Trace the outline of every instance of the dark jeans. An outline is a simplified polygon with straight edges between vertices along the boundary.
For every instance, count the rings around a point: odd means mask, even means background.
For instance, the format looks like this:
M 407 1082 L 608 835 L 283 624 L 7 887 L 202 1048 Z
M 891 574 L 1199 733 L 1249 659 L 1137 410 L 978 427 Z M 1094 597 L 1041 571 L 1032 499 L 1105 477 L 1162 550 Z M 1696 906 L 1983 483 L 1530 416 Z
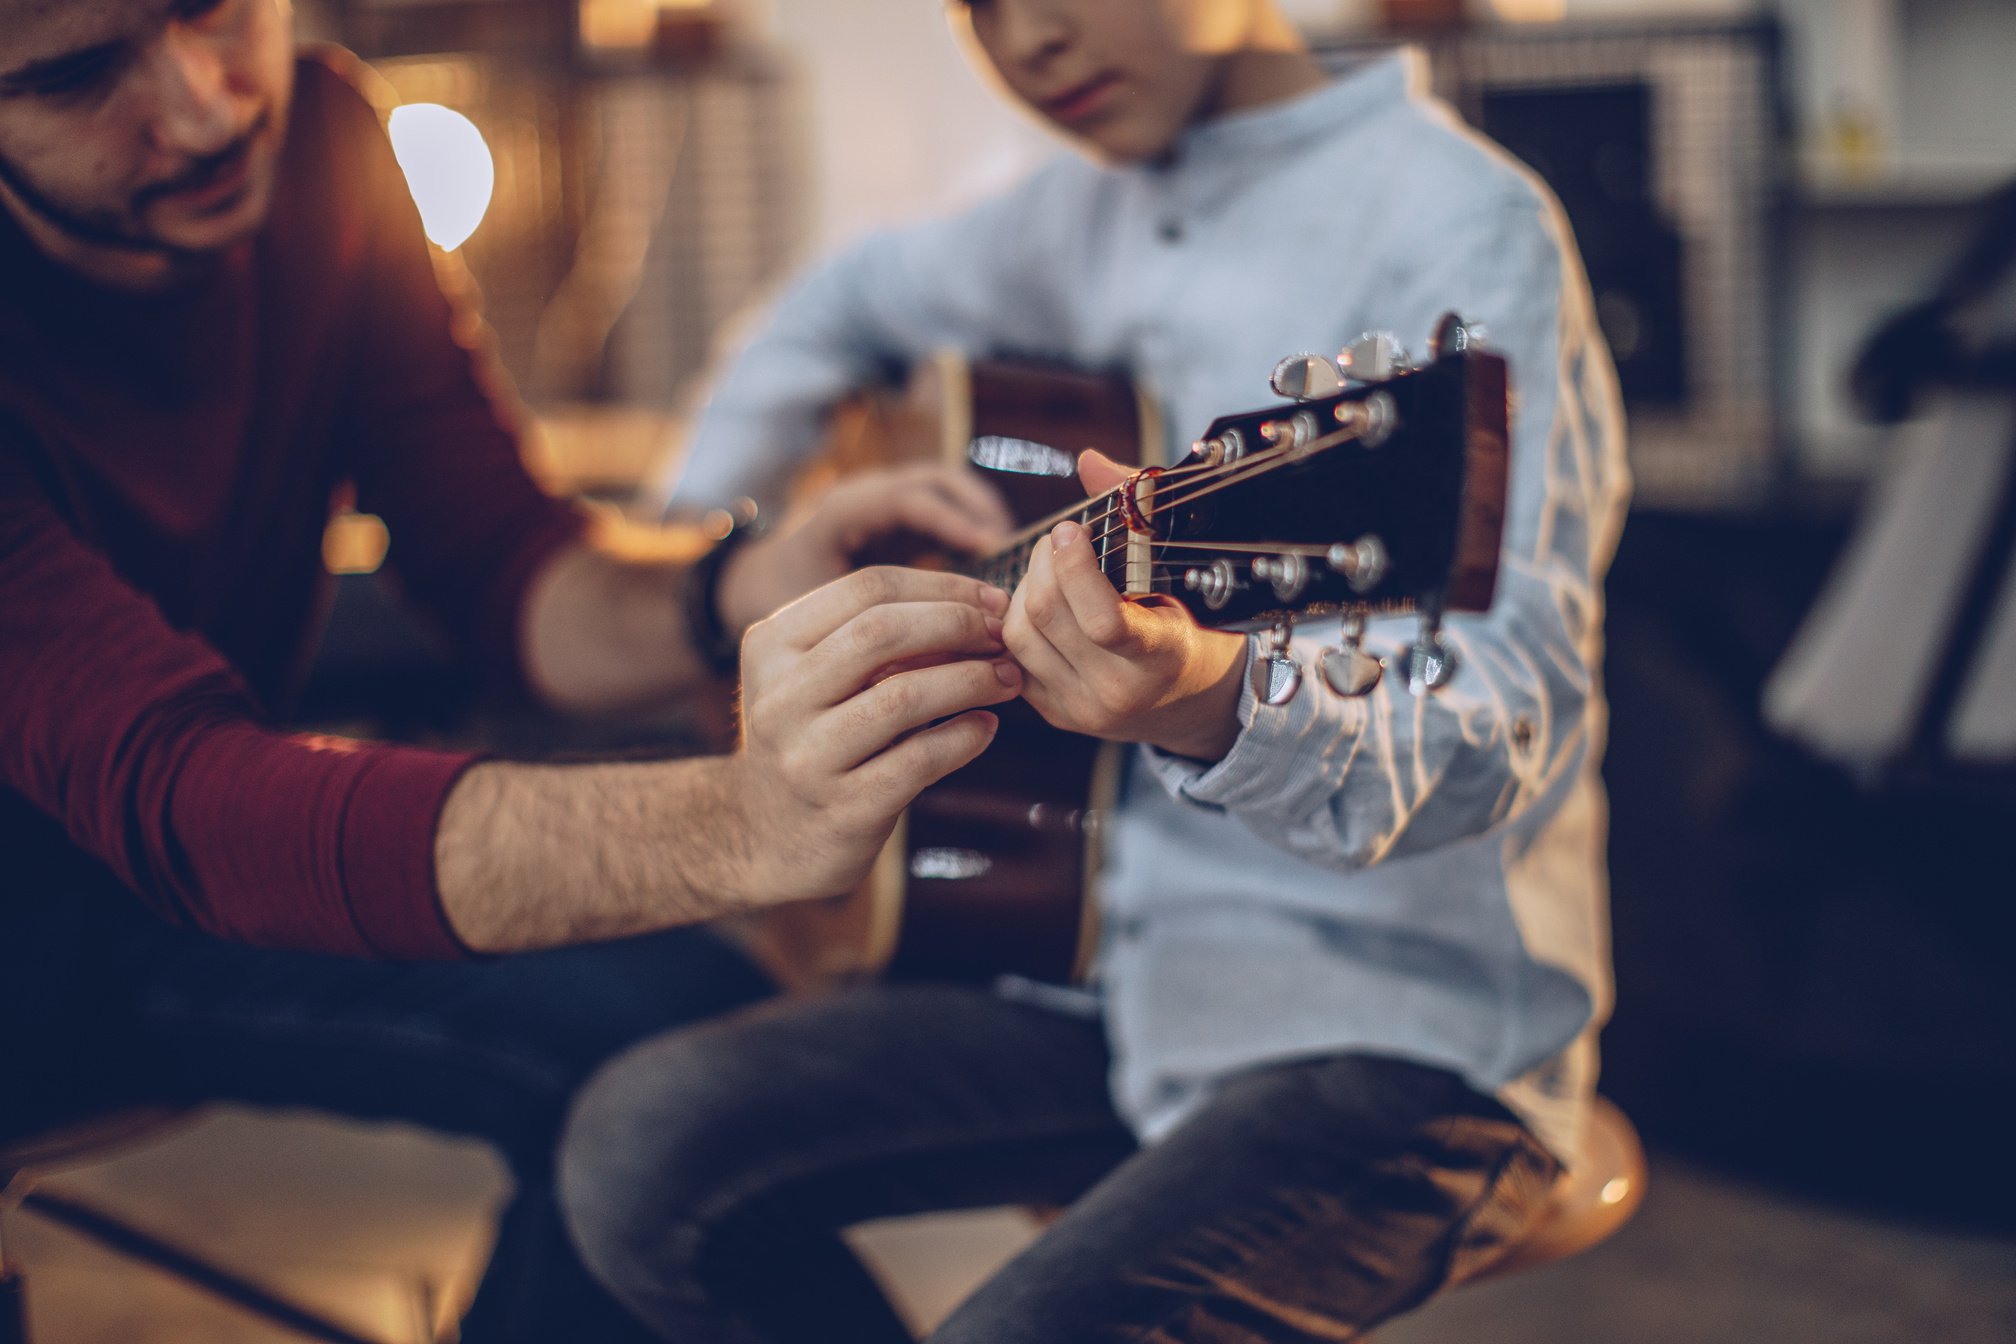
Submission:
M 861 988 L 818 999 L 778 1002 L 632 1048 L 609 1065 L 581 1093 L 561 1148 L 561 1203 L 587 1263 L 661 1338 L 687 1344 L 842 1340 L 862 1344 L 910 1338 L 877 1288 L 834 1233 L 845 1224 L 893 1214 L 1010 1203 L 1069 1205 L 1068 1212 L 931 1336 L 939 1344 L 1069 1344 L 1073 1341 L 1337 1341 L 1409 1308 L 1502 1250 L 1538 1210 L 1557 1167 L 1513 1116 L 1448 1073 L 1396 1060 L 1351 1055 L 1286 1064 L 1240 1075 L 1160 1143 L 1139 1150 L 1107 1100 L 1108 1053 L 1100 1025 L 954 987 Z
M 171 929 L 151 919 L 120 892 L 67 890 L 59 901 L 0 892 L 0 1015 L 9 1042 L 0 1060 L 0 1133 L 17 1133 L 107 1107 L 154 1101 L 226 1100 L 262 1106 L 304 1106 L 350 1117 L 396 1119 L 491 1142 L 509 1163 L 518 1189 L 500 1224 L 496 1251 L 462 1332 L 468 1344 L 624 1341 L 650 1338 L 584 1271 L 564 1235 L 552 1191 L 554 1143 L 572 1093 L 600 1062 L 629 1043 L 761 997 L 769 985 L 747 961 L 709 933 L 685 930 L 621 942 L 475 963 L 399 965 L 250 949 Z

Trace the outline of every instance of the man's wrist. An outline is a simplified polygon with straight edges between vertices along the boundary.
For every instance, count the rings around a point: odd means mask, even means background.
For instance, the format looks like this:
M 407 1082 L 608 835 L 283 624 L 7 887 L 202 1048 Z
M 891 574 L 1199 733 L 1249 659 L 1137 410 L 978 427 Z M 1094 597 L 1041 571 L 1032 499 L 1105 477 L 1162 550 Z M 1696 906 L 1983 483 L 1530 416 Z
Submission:
M 760 515 L 754 501 L 745 497 L 729 508 L 711 510 L 701 526 L 714 537 L 714 544 L 687 569 L 682 586 L 682 602 L 689 641 L 698 660 L 710 674 L 722 679 L 737 675 L 742 628 L 724 614 L 722 600 L 725 571 L 747 544 L 761 534 Z

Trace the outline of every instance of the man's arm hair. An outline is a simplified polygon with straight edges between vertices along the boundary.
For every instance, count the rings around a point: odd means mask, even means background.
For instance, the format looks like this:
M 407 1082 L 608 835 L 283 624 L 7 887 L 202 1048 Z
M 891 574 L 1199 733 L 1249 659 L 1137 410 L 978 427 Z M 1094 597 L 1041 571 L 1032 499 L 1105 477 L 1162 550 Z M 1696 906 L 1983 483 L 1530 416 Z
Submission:
M 734 759 L 714 757 L 679 761 L 558 765 L 483 763 L 464 774 L 446 800 L 436 841 L 436 867 L 443 909 L 456 934 L 475 951 L 506 952 L 629 936 L 745 908 L 762 895 L 750 889 L 752 836 L 733 802 Z
M 576 765 L 477 764 L 459 778 L 442 806 L 433 867 L 444 914 L 457 937 L 474 950 L 499 953 L 637 933 L 762 905 L 842 893 L 863 879 L 904 807 L 926 786 L 970 760 L 991 740 L 997 720 L 979 707 L 1014 698 L 1020 674 L 1002 653 L 1005 596 L 975 580 L 944 573 L 876 567 L 829 584 L 753 627 L 744 639 L 742 742 L 731 756 L 671 762 Z

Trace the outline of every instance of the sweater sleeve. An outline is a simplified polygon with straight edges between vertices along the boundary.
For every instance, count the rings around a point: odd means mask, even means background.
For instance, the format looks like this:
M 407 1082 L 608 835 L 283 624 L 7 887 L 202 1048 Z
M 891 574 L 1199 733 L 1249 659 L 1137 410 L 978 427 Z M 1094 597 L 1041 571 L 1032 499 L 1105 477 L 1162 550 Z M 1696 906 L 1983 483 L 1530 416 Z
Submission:
M 464 954 L 443 916 L 434 880 L 433 837 L 441 805 L 471 756 L 288 735 L 258 723 L 247 690 L 222 657 L 202 640 L 171 627 L 153 602 L 123 582 L 103 555 L 78 539 L 4 440 L 0 442 L 0 687 L 0 782 L 61 822 L 74 844 L 103 862 L 151 908 L 173 921 L 250 944 L 405 959 L 452 957 Z
M 1306 860 L 1348 870 L 1491 832 L 1536 808 L 1556 808 L 1599 748 L 1601 579 L 1614 546 L 1627 485 L 1615 374 L 1596 329 L 1586 285 L 1555 207 L 1529 193 L 1455 222 L 1395 253 L 1428 259 L 1392 277 L 1387 303 L 1393 330 L 1426 331 L 1440 311 L 1453 310 L 1482 325 L 1491 346 L 1508 359 L 1513 417 L 1509 493 L 1496 599 L 1489 613 L 1451 616 L 1444 628 L 1460 672 L 1444 690 L 1416 698 L 1392 671 L 1372 694 L 1356 700 L 1327 693 L 1312 674 L 1286 705 L 1266 706 L 1246 686 L 1239 711 L 1243 728 L 1229 755 L 1211 767 L 1149 750 L 1149 765 L 1178 798 L 1236 815 L 1261 836 Z M 1408 619 L 1373 622 L 1366 647 L 1396 668 L 1415 625 Z M 1319 652 L 1314 640 L 1300 650 L 1306 666 Z
M 1069 217 L 1055 202 L 1068 196 L 1081 166 L 1062 159 L 1014 189 L 950 216 L 876 233 L 809 271 L 754 321 L 743 342 L 722 361 L 697 421 L 671 498 L 678 504 L 718 505 L 744 494 L 773 501 L 820 444 L 824 424 L 836 402 L 877 379 L 898 378 L 920 359 L 947 348 L 975 357 L 1009 352 L 1037 355 L 1056 346 L 1065 321 L 1056 293 L 1060 236 L 1069 236 Z

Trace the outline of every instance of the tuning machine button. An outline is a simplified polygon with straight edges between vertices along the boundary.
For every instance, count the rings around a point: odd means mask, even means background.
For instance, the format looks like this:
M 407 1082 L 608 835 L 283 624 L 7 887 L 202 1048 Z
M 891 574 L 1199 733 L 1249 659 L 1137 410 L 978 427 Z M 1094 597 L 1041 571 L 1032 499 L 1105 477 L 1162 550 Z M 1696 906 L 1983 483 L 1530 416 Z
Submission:
M 1382 680 L 1385 667 L 1384 661 L 1364 651 L 1362 645 L 1366 623 L 1364 611 L 1350 608 L 1343 616 L 1342 642 L 1339 648 L 1325 651 L 1321 656 L 1320 669 L 1326 684 L 1337 694 L 1350 698 L 1359 698 L 1370 694 Z
M 1273 448 L 1288 450 L 1291 456 L 1316 440 L 1318 432 L 1318 423 L 1314 414 L 1308 411 L 1300 411 L 1290 417 L 1265 421 L 1260 428 L 1262 434 Z
M 1256 557 L 1252 562 L 1252 571 L 1255 578 L 1270 583 L 1278 600 L 1284 603 L 1294 603 L 1306 588 L 1311 576 L 1311 569 L 1306 556 L 1292 552 L 1279 555 Z
M 1250 676 L 1256 697 L 1265 704 L 1278 707 L 1289 702 L 1299 689 L 1303 679 L 1302 668 L 1289 652 L 1293 626 L 1291 621 L 1285 621 L 1268 630 L 1263 636 L 1261 655 L 1253 664 Z
M 1297 401 L 1306 401 L 1331 395 L 1342 389 L 1345 380 L 1333 361 L 1311 354 L 1300 354 L 1286 357 L 1276 365 L 1270 378 L 1270 387 L 1278 395 Z
M 1413 369 L 1413 361 L 1406 349 L 1392 333 L 1381 331 L 1366 333 L 1347 345 L 1337 358 L 1337 365 L 1348 380 L 1361 383 L 1383 382 Z
M 1390 563 L 1388 553 L 1383 541 L 1375 534 L 1368 534 L 1351 543 L 1335 543 L 1328 548 L 1325 559 L 1331 569 L 1342 575 L 1355 592 L 1362 594 L 1372 591 L 1385 579 Z
M 1390 439 L 1398 420 L 1398 413 L 1391 395 L 1382 390 L 1360 400 L 1345 400 L 1337 403 L 1332 414 L 1337 423 L 1352 434 L 1357 442 L 1368 447 L 1380 447 Z
M 1441 636 L 1439 614 L 1432 612 L 1424 616 L 1415 641 L 1403 657 L 1403 666 L 1410 693 L 1418 697 L 1442 690 L 1455 678 L 1460 666 L 1458 657 Z
M 1220 556 L 1207 566 L 1188 568 L 1184 574 L 1184 584 L 1186 588 L 1199 593 L 1208 608 L 1214 611 L 1223 610 L 1229 603 L 1233 595 L 1247 586 L 1238 578 L 1235 566 L 1229 558 Z
M 1246 455 L 1247 447 L 1244 435 L 1236 427 L 1227 429 L 1218 435 L 1197 441 L 1192 445 L 1192 451 L 1200 457 L 1203 465 L 1216 466 L 1234 462 Z

